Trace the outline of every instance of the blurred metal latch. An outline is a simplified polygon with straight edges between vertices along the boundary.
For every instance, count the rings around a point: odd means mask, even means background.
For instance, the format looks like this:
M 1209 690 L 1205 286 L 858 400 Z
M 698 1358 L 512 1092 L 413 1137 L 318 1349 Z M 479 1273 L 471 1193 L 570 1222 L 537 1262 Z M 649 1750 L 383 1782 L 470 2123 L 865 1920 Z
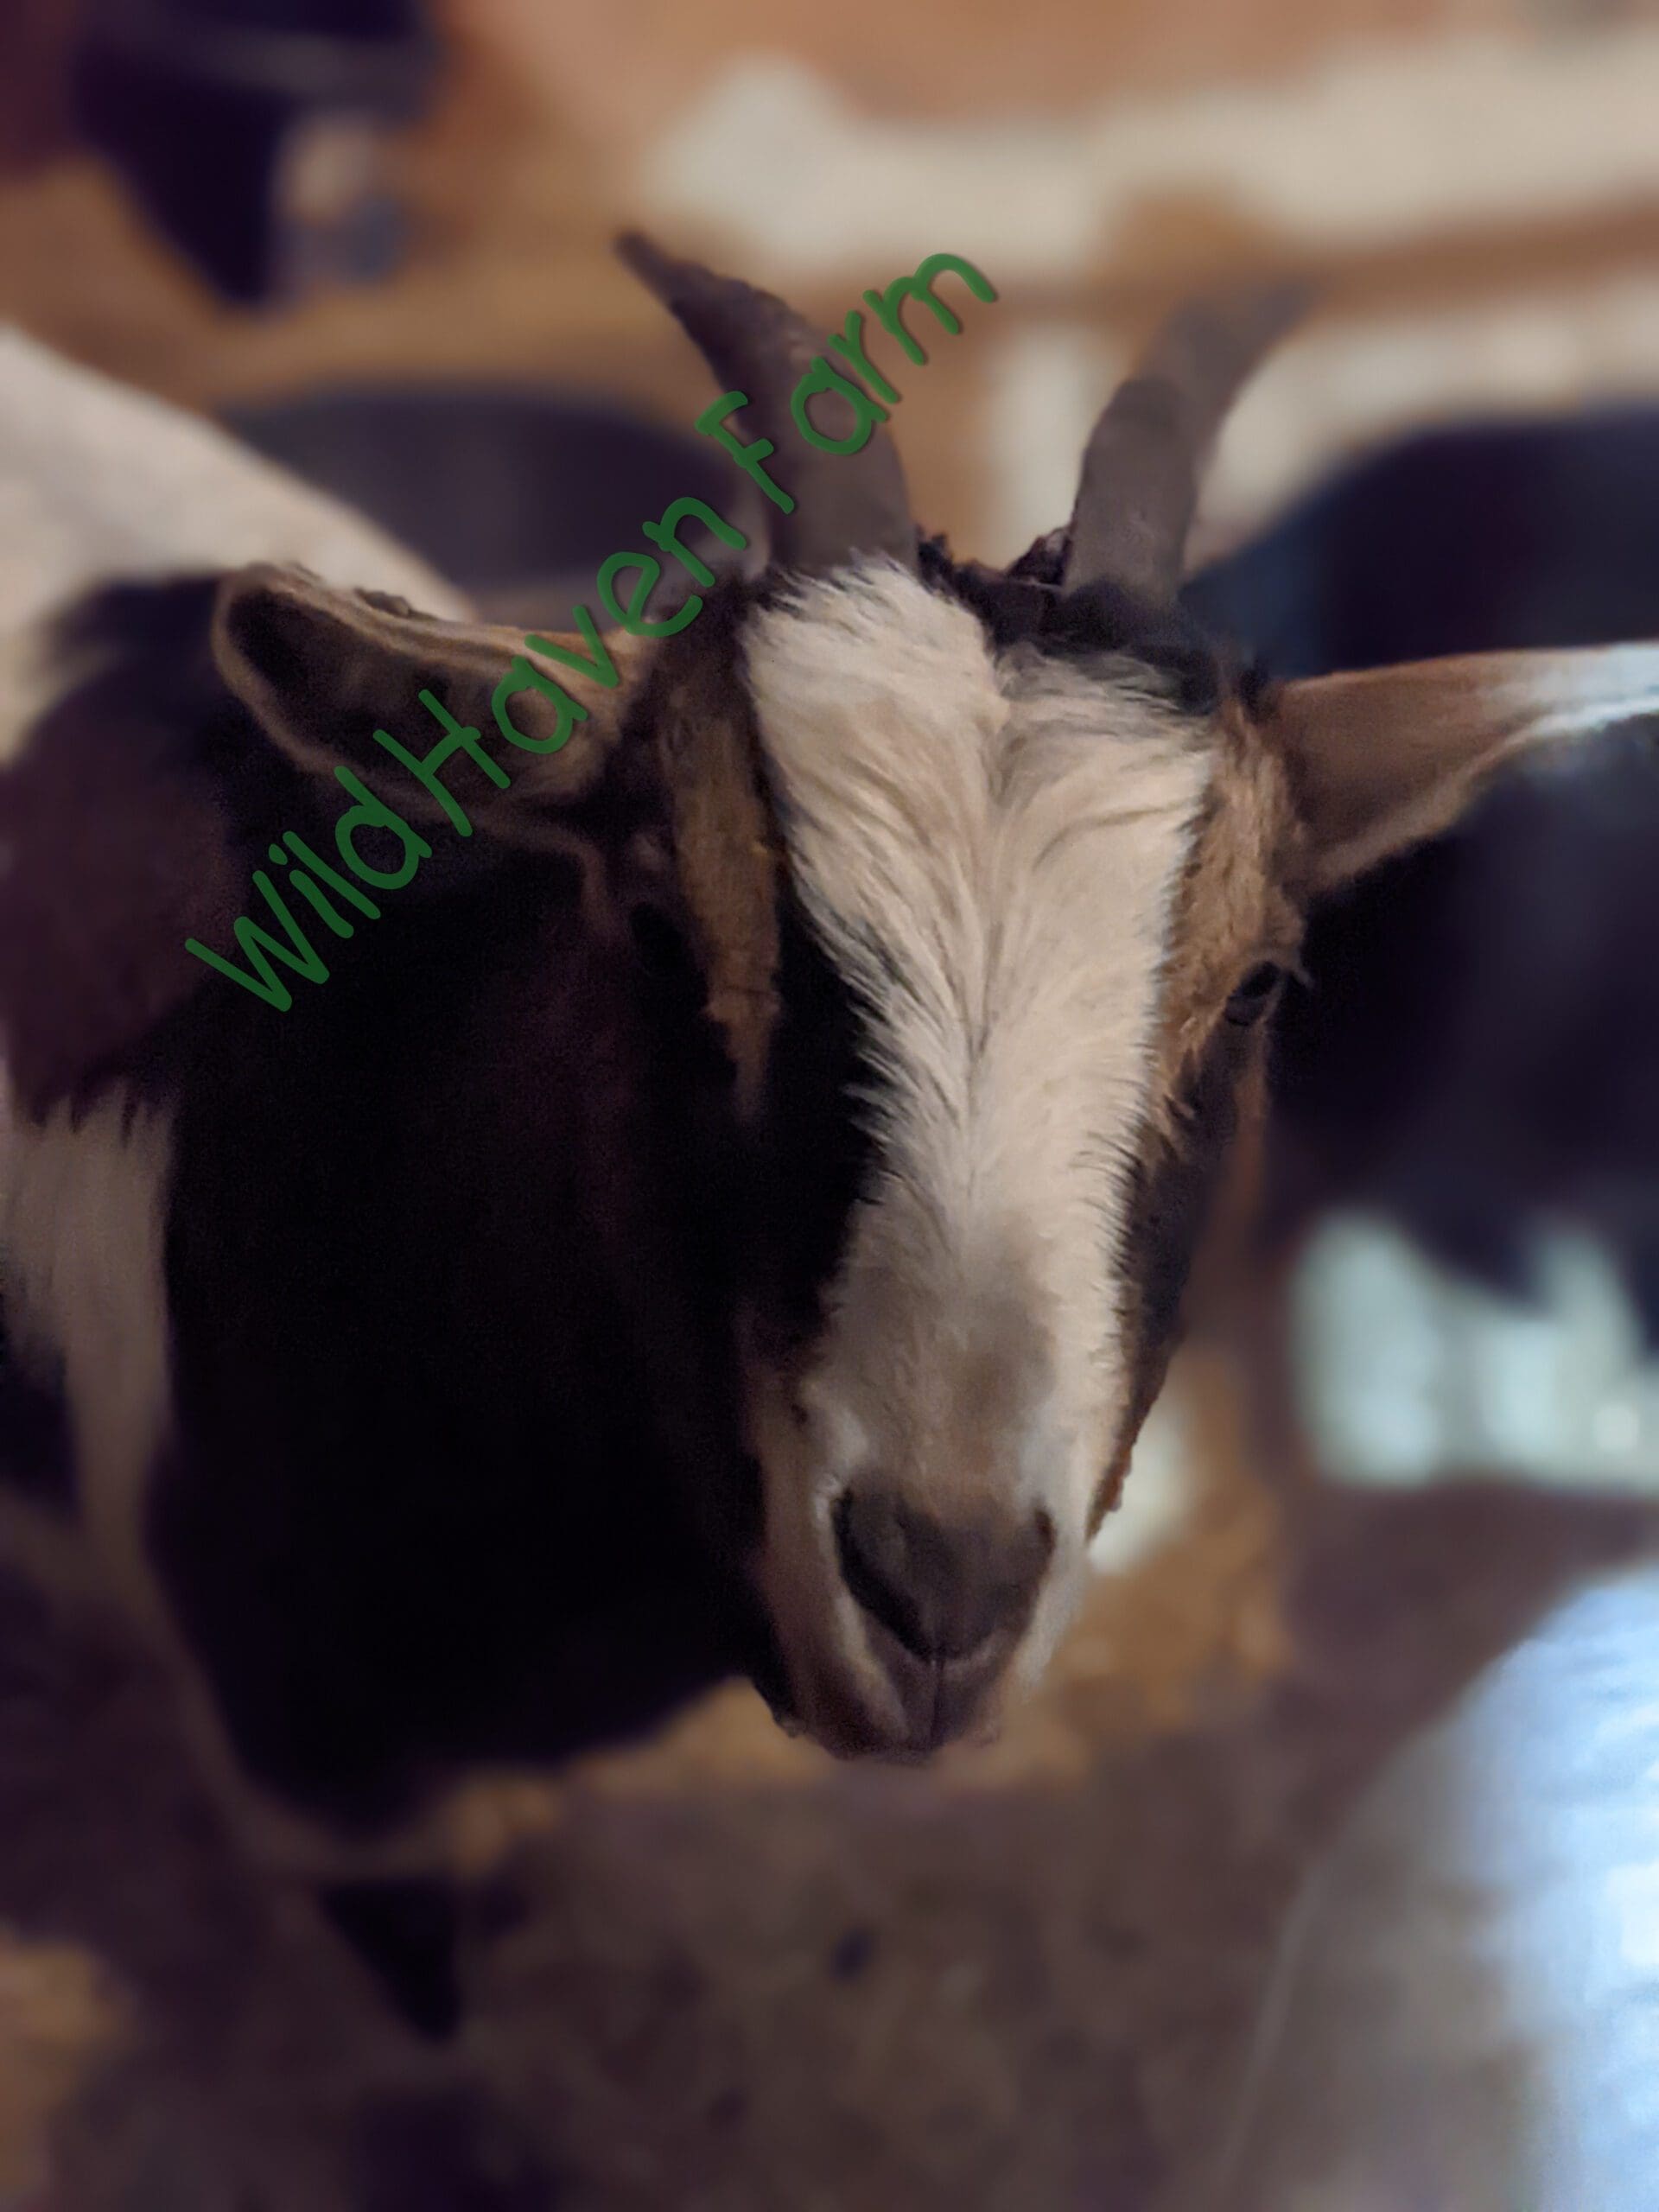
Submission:
M 220 293 L 250 303 L 291 295 L 324 278 L 363 282 L 384 274 L 397 260 L 404 232 L 399 210 L 385 181 L 384 143 L 390 130 L 421 112 L 436 75 L 440 51 L 425 0 L 88 0 L 73 70 L 73 95 L 78 126 L 88 142 L 116 166 L 149 217 Z

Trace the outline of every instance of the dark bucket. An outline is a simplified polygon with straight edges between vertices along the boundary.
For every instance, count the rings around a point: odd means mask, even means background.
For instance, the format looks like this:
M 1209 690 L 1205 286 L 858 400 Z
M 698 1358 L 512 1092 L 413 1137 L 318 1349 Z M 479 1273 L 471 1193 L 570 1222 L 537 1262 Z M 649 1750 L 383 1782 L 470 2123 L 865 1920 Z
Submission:
M 603 623 L 594 591 L 594 571 L 614 551 L 652 550 L 641 529 L 679 497 L 700 499 L 758 548 L 763 530 L 752 486 L 710 442 L 654 423 L 608 404 L 529 388 L 442 386 L 342 388 L 225 413 L 226 425 L 260 453 L 351 505 L 403 542 L 491 611 L 550 624 L 567 621 L 576 601 L 586 601 Z M 691 522 L 681 539 L 719 573 L 746 564 L 747 556 Z M 687 580 L 671 561 L 649 607 L 653 618 L 683 597 Z M 625 593 L 636 579 L 624 574 L 618 590 Z
M 424 0 L 85 0 L 73 50 L 71 100 L 84 139 L 115 166 L 149 217 L 221 295 L 251 303 L 302 290 L 321 276 L 367 282 L 389 273 L 402 252 L 404 218 L 382 171 L 381 138 L 424 110 L 435 86 L 442 55 Z M 322 215 L 308 207 L 297 178 L 339 170 L 340 147 L 349 148 L 350 189 Z

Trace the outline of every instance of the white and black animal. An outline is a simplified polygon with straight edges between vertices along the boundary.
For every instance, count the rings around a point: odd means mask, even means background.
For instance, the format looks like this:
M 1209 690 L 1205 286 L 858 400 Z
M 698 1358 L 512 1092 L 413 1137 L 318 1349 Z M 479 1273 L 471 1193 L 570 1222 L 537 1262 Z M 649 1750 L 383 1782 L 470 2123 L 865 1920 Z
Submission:
M 1597 1236 L 1619 1271 L 1650 1347 L 1659 1342 L 1659 728 L 1637 721 L 1537 759 L 1496 781 L 1444 835 L 1358 880 L 1315 915 L 1279 1025 L 1264 1228 L 1287 1243 L 1337 1205 L 1363 1206 L 1397 1221 L 1441 1262 L 1517 1296 L 1534 1288 L 1535 1232 L 1550 1219 Z M 1389 444 L 1324 482 L 1260 535 L 1190 581 L 1182 601 L 1206 627 L 1248 642 L 1280 675 L 1300 677 L 1435 655 L 1601 645 L 1659 629 L 1659 412 L 1630 404 L 1575 417 L 1451 424 Z
M 374 744 L 425 689 L 478 728 L 519 638 L 269 566 L 97 591 L 52 629 L 49 694 L 4 741 L 0 810 L 0 991 L 9 1118 L 0 1145 L 0 1269 L 31 1528 L 72 1528 L 177 1674 L 213 1773 L 291 1866 L 407 1868 L 412 1823 L 467 1771 L 555 1758 L 738 1669 L 837 1752 L 917 1756 L 982 1728 L 1052 1652 L 1173 1345 L 1187 1271 L 1235 1134 L 1261 1116 L 1264 1032 L 1313 902 L 1451 821 L 1491 769 L 1523 747 L 1659 706 L 1659 649 L 1463 660 L 1274 686 L 1237 672 L 1173 607 L 1203 454 L 1277 311 L 1180 316 L 1100 417 L 1069 531 L 1003 574 L 961 563 L 917 531 L 886 434 L 849 457 L 808 446 L 788 401 L 818 338 L 770 296 L 638 246 L 632 257 L 766 436 L 794 500 L 763 578 L 731 580 L 677 638 L 611 639 L 623 683 L 578 686 L 588 720 L 501 794 L 464 763 L 448 776 L 479 829 L 463 842 L 428 808 L 434 856 L 282 1017 L 189 956 L 186 938 L 224 945 L 274 836 L 324 843 L 340 811 L 339 760 L 407 812 L 416 788 Z

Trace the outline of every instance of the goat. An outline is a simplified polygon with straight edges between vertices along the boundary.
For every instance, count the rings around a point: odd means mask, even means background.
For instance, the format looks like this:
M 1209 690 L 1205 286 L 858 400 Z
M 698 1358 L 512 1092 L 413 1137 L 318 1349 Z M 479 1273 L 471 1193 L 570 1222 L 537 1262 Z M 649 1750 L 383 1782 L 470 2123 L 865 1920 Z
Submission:
M 1263 1232 L 1282 1257 L 1331 1206 L 1365 1205 L 1401 1223 L 1440 1261 L 1512 1295 L 1531 1287 L 1528 1228 L 1550 1212 L 1602 1237 L 1621 1270 L 1649 1344 L 1659 1345 L 1659 1245 L 1652 1198 L 1659 1177 L 1659 909 L 1652 857 L 1659 817 L 1651 728 L 1637 724 L 1501 779 L 1447 834 L 1361 880 L 1317 914 L 1279 1027 Z M 1427 653 L 1593 646 L 1653 627 L 1659 613 L 1652 517 L 1659 492 L 1659 415 L 1633 406 L 1567 421 L 1452 425 L 1391 444 L 1341 473 L 1185 588 L 1185 604 L 1210 627 L 1249 640 L 1287 676 L 1414 658 Z
M 374 732 L 424 689 L 478 727 L 518 637 L 269 566 L 102 589 L 53 629 L 56 693 L 5 746 L 0 795 L 0 985 L 10 1121 L 0 1145 L 0 1272 L 19 1377 L 66 1409 L 62 1464 L 34 1469 L 31 1521 L 69 1527 L 177 1676 L 207 1763 L 258 1847 L 318 1882 L 423 1866 L 447 1787 L 469 1770 L 552 1759 L 737 1670 L 831 1751 L 914 1758 L 982 1729 L 1054 1649 L 1176 1339 L 1184 1284 L 1231 1146 L 1261 1128 L 1268 1021 L 1314 900 L 1451 823 L 1492 770 L 1531 746 L 1659 705 L 1659 650 L 1472 658 L 1274 685 L 1230 664 L 1173 606 L 1201 464 L 1235 387 L 1285 321 L 1282 302 L 1179 315 L 1099 418 L 1068 531 L 999 574 L 918 533 L 888 434 L 833 455 L 798 435 L 789 398 L 822 340 L 781 301 L 637 244 L 629 257 L 734 393 L 794 497 L 762 577 L 728 579 L 681 637 L 612 639 L 615 689 L 556 672 L 588 711 L 570 742 L 467 803 L 482 834 L 439 849 L 332 982 L 280 1020 L 187 954 L 186 938 L 223 943 L 275 823 L 321 843 L 338 806 L 333 764 L 387 791 Z

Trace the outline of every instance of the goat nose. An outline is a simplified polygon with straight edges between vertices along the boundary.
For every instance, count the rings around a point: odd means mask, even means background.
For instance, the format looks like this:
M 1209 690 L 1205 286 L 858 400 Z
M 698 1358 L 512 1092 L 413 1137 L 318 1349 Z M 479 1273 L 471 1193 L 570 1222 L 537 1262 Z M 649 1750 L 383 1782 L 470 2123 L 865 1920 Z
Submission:
M 919 1510 L 884 1489 L 842 1492 L 834 1513 L 835 1528 L 842 1577 L 857 1603 L 915 1656 L 933 1662 L 966 1657 L 1000 1636 L 1011 1641 L 1026 1626 L 1053 1549 L 1053 1525 L 1040 1510 L 1024 1522 L 984 1516 L 947 1523 Z

